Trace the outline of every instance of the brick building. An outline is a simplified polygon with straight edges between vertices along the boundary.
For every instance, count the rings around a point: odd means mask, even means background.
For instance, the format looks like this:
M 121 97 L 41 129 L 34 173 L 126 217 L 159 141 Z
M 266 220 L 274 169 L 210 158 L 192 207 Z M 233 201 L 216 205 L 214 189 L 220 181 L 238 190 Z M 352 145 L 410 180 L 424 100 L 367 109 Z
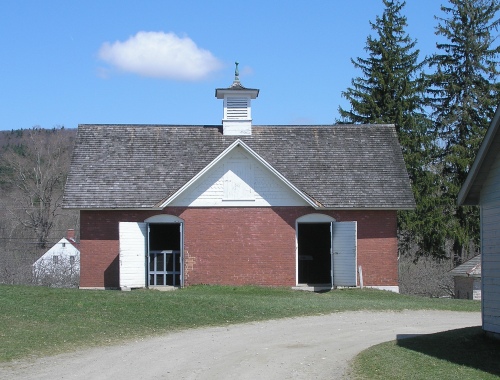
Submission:
M 173 125 L 80 125 L 64 198 L 64 208 L 80 209 L 81 288 L 123 288 L 181 286 L 196 284 L 212 284 L 284 286 L 359 286 L 358 266 L 362 267 L 364 285 L 398 291 L 397 233 L 396 210 L 414 208 L 414 201 L 394 125 L 253 126 L 251 116 L 251 102 L 260 91 L 243 87 L 236 76 L 231 87 L 216 89 L 216 97 L 225 103 L 222 125 L 181 126 Z

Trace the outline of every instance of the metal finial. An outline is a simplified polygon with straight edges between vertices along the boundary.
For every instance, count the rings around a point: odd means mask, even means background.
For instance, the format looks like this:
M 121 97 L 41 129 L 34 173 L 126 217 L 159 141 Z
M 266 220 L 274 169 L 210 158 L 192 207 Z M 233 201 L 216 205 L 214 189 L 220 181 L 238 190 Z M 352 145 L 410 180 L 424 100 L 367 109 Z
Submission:
M 233 80 L 238 81 L 239 81 L 239 72 L 238 68 L 239 62 L 236 61 L 235 64 L 235 79 Z

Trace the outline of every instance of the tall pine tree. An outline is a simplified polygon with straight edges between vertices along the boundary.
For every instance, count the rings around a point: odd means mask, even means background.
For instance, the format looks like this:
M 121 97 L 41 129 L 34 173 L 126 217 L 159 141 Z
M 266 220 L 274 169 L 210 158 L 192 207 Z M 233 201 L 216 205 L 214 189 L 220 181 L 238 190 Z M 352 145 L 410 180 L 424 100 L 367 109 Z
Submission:
M 371 27 L 376 33 L 376 37 L 368 36 L 365 49 L 369 54 L 368 58 L 351 59 L 354 66 L 362 71 L 364 77 L 359 77 L 352 80 L 352 87 L 341 93 L 350 103 L 351 107 L 348 111 L 339 106 L 340 122 L 361 123 L 365 124 L 376 123 L 391 123 L 395 125 L 403 147 L 409 148 L 412 142 L 407 140 L 409 134 L 413 134 L 416 126 L 420 124 L 423 116 L 423 105 L 422 96 L 424 88 L 421 78 L 421 70 L 423 63 L 418 60 L 419 50 L 415 48 L 416 42 L 406 33 L 407 19 L 401 12 L 406 3 L 396 0 L 383 0 L 385 7 L 382 17 L 377 16 L 375 22 L 370 22 Z
M 477 207 L 456 207 L 456 198 L 459 190 L 465 179 L 489 124 L 499 103 L 498 56 L 500 49 L 496 40 L 498 36 L 495 32 L 500 22 L 495 16 L 500 7 L 498 0 L 449 0 L 450 6 L 440 6 L 447 18 L 437 18 L 439 22 L 435 33 L 447 40 L 436 45 L 439 52 L 430 58 L 430 67 L 436 70 L 430 77 L 432 85 L 429 90 L 436 135 L 438 152 L 435 162 L 435 169 L 440 175 L 441 212 L 445 219 L 445 240 L 452 243 L 454 257 L 459 262 L 467 256 L 471 242 L 477 242 L 479 238 L 479 217 Z
M 435 203 L 438 198 L 433 196 L 437 192 L 438 174 L 429 170 L 432 145 L 432 137 L 429 133 L 431 126 L 424 110 L 425 100 L 425 83 L 422 72 L 423 61 L 419 61 L 419 51 L 416 47 L 416 42 L 406 33 L 407 19 L 401 12 L 406 3 L 402 1 L 384 0 L 385 9 L 381 17 L 377 16 L 375 22 L 369 22 L 376 35 L 367 37 L 365 49 L 368 53 L 368 58 L 351 59 L 354 66 L 362 71 L 363 76 L 352 80 L 352 86 L 341 94 L 350 102 L 351 109 L 347 110 L 339 107 L 340 122 L 361 123 L 389 123 L 395 125 L 402 148 L 407 170 L 410 177 L 417 206 L 416 210 L 400 212 L 398 216 L 398 223 L 400 235 L 400 243 L 405 252 L 412 250 L 418 255 L 431 254 L 439 257 L 444 254 L 439 243 L 443 238 L 438 228 L 442 222 L 441 215 L 436 213 Z

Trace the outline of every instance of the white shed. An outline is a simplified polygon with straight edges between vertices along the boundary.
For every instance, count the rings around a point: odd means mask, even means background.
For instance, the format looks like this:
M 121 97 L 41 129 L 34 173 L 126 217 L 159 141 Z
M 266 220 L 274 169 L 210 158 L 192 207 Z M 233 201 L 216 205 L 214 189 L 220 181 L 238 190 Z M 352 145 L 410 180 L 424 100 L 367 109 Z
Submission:
M 500 106 L 497 110 L 467 177 L 459 193 L 458 198 L 458 205 L 479 205 L 481 218 L 480 224 L 481 236 L 481 258 L 482 281 L 482 326 L 484 331 L 490 335 L 500 339 Z
M 33 265 L 33 280 L 35 284 L 42 285 L 60 287 L 67 287 L 78 286 L 80 270 L 80 252 L 77 244 L 74 238 L 74 230 L 68 230 L 67 236 L 61 239 L 39 258 Z
M 455 298 L 460 299 L 464 299 L 481 300 L 481 253 L 468 260 L 450 271 L 454 279 L 454 290 Z

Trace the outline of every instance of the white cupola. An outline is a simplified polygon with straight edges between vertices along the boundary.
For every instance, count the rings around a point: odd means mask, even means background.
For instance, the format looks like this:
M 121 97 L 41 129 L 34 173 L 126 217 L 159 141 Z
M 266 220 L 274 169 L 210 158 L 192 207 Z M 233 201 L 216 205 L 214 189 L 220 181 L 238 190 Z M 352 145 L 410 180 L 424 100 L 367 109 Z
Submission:
M 251 111 L 251 99 L 256 99 L 259 93 L 259 89 L 250 89 L 242 86 L 239 79 L 238 62 L 235 62 L 235 77 L 232 85 L 228 88 L 222 88 L 216 89 L 215 95 L 217 99 L 224 99 L 224 107 L 222 123 L 224 135 L 251 135 L 252 124 Z

